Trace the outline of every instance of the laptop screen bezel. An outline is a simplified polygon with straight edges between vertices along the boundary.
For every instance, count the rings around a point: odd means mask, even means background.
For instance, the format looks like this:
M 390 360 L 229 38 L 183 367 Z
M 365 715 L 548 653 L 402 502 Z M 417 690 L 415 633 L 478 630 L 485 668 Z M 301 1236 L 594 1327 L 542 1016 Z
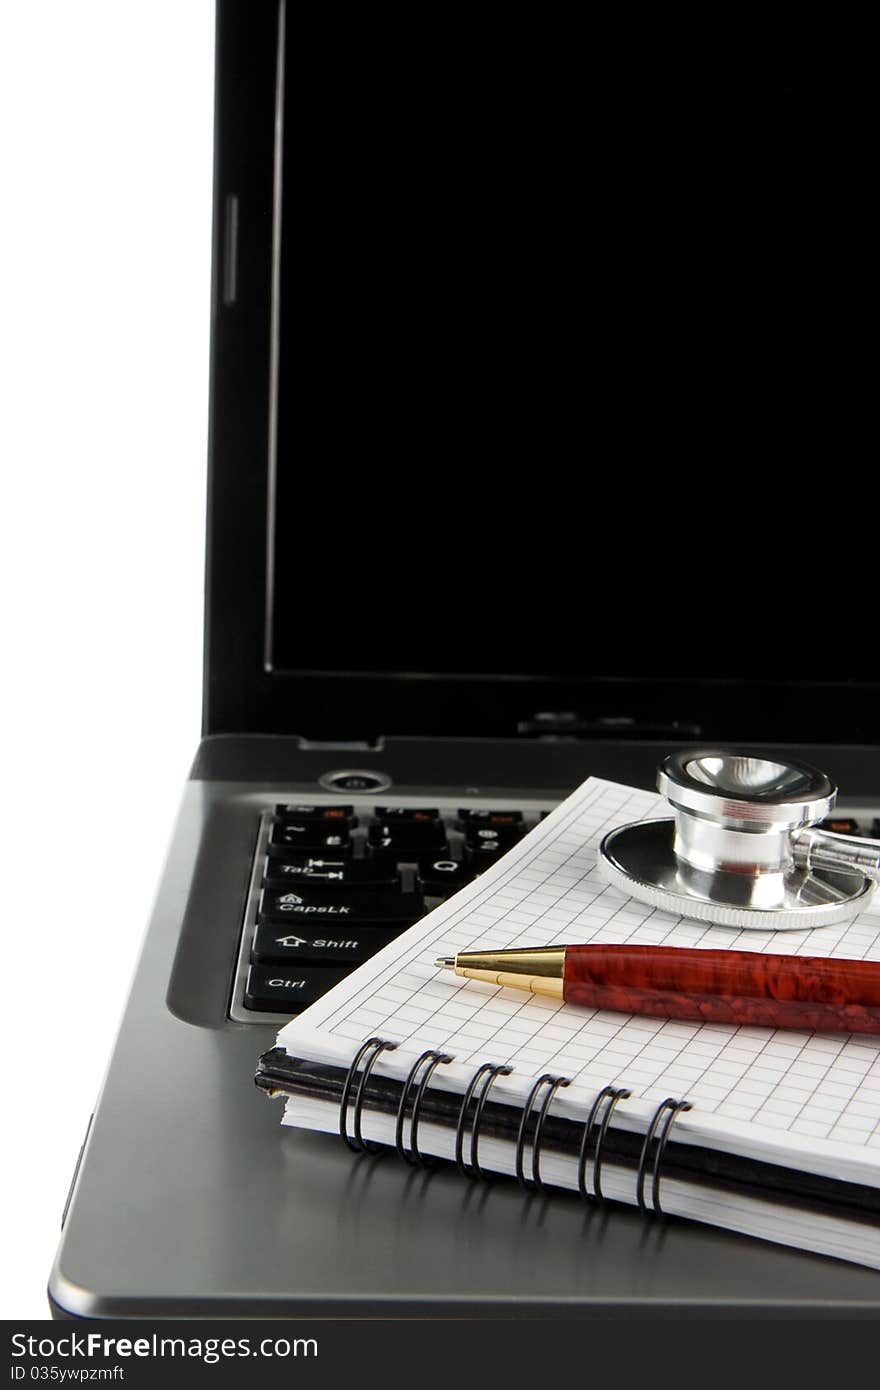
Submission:
M 821 736 L 832 741 L 879 742 L 876 682 L 642 678 L 608 676 L 581 680 L 535 675 L 286 670 L 274 669 L 269 634 L 273 584 L 271 536 L 278 404 L 280 180 L 283 130 L 285 4 L 252 6 L 245 0 L 219 0 L 217 26 L 212 333 L 203 733 L 293 733 L 314 738 L 359 739 L 386 735 L 509 736 L 518 733 L 559 736 L 641 731 L 699 736 L 733 702 L 757 701 L 766 714 L 766 730 L 750 729 L 744 736 L 808 740 L 821 714 Z

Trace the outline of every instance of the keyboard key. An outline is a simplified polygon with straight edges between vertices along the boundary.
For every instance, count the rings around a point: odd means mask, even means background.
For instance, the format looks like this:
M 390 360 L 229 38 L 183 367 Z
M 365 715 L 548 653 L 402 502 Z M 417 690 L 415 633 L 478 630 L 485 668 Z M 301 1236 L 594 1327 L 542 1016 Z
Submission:
M 475 869 L 470 865 L 443 858 L 437 859 L 429 857 L 418 861 L 418 872 L 420 889 L 426 894 L 433 896 L 449 896 L 475 877 Z
M 465 829 L 465 846 L 475 850 L 496 850 L 502 847 L 506 850 L 521 837 L 522 826 L 504 827 L 494 827 L 479 825 Z
M 275 885 L 305 882 L 310 888 L 332 890 L 339 888 L 395 890 L 400 888 L 400 876 L 396 864 L 361 860 L 335 860 L 303 856 L 294 860 L 267 859 L 265 867 L 265 883 Z
M 318 852 L 316 851 L 334 852 L 333 857 L 348 857 L 351 852 L 351 843 L 347 824 L 328 830 L 322 822 L 298 821 L 281 821 L 272 825 L 269 840 L 269 852 L 275 854 L 295 848 L 300 851 Z
M 301 963 L 313 965 L 359 965 L 398 935 L 397 931 L 370 927 L 334 932 L 304 928 L 299 932 L 288 931 L 277 923 L 262 922 L 257 928 L 251 954 L 252 961 L 259 964 L 283 964 L 286 970 L 297 970 Z
M 848 835 L 858 835 L 860 832 L 858 823 L 854 818 L 834 817 L 833 816 L 820 822 L 820 828 L 827 831 L 839 834 Z
M 431 854 L 442 855 L 448 853 L 445 827 L 442 822 L 374 822 L 369 827 L 367 845 L 368 852 L 371 856 L 380 855 L 387 857 L 409 858 Z
M 458 819 L 464 829 L 473 826 L 504 827 L 521 825 L 523 821 L 523 811 L 497 811 L 465 808 L 458 810 Z
M 492 865 L 506 853 L 511 846 L 507 844 L 493 844 L 476 847 L 466 844 L 464 850 L 466 864 L 471 868 L 474 873 L 478 873 Z
M 275 815 L 279 820 L 305 822 L 303 821 L 323 823 L 329 827 L 341 824 L 357 825 L 357 819 L 352 805 L 331 806 L 321 806 L 309 804 L 278 804 L 275 808 Z
M 354 893 L 344 889 L 331 894 L 324 890 L 316 890 L 297 883 L 297 891 L 279 891 L 264 889 L 260 905 L 259 920 L 284 921 L 294 924 L 327 925 L 327 931 L 336 925 L 383 925 L 390 924 L 411 925 L 425 913 L 424 899 L 419 894 L 395 894 L 376 892 Z
M 872 822 L 871 833 L 871 838 L 880 839 L 880 817 L 875 817 Z
M 244 1004 L 247 1009 L 281 1013 L 289 1016 L 301 1012 L 344 978 L 349 971 L 343 968 L 290 965 L 286 967 L 256 965 L 249 969 L 245 990 Z
M 437 808 L 382 807 L 378 806 L 374 808 L 376 818 L 384 822 L 420 824 L 427 823 L 436 823 L 439 819 L 439 812 Z

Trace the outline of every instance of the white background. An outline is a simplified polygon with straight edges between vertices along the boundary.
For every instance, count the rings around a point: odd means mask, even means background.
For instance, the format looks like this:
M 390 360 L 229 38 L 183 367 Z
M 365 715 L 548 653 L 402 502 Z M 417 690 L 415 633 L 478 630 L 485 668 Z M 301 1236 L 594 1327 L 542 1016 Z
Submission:
M 3 953 L 0 1317 L 47 1317 L 45 1290 L 71 1173 L 107 1062 L 199 729 L 209 333 L 214 17 L 212 0 L 24 0 L 0 0 L 0 565 L 2 616 L 0 835 Z

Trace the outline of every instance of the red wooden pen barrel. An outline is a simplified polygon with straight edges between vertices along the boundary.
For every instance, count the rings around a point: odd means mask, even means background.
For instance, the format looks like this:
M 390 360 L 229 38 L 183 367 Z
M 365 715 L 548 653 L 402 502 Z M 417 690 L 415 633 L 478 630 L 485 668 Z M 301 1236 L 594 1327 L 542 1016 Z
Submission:
M 585 945 L 566 948 L 562 995 L 567 1002 L 590 1007 L 681 1019 L 815 1030 L 880 1034 L 880 962 L 764 954 L 757 952 L 627 945 Z

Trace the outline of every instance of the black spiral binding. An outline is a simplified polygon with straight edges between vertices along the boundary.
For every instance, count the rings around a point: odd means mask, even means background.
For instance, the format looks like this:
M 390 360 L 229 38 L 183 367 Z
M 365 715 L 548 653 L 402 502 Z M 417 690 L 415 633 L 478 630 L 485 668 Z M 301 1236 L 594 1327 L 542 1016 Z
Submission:
M 653 1215 L 663 1215 L 659 1197 L 663 1157 L 672 1126 L 678 1114 L 693 1108 L 689 1102 L 668 1096 L 658 1106 L 649 1125 L 641 1151 L 637 1175 L 636 1194 L 638 1209 L 644 1214 L 648 1213 L 644 1191 L 647 1172 L 647 1160 L 651 1144 L 656 1136 L 657 1146 L 652 1167 L 651 1208 Z
M 605 1200 L 601 1186 L 601 1170 L 604 1144 L 610 1121 L 615 1107 L 620 1100 L 629 1098 L 631 1094 L 629 1090 L 607 1086 L 596 1096 L 585 1124 L 580 1148 L 578 1166 L 578 1186 L 581 1197 L 601 1203 Z M 589 1141 L 604 1101 L 605 1106 L 599 1126 L 592 1167 L 592 1193 L 588 1192 L 586 1180 L 586 1167 L 588 1159 Z
M 570 1079 L 563 1076 L 555 1077 L 549 1073 L 545 1073 L 536 1080 L 524 1105 L 518 1133 L 516 1149 L 516 1177 L 524 1188 L 534 1191 L 543 1191 L 544 1185 L 540 1176 L 540 1153 L 544 1126 L 550 1105 L 558 1089 L 570 1085 Z M 547 1088 L 538 1116 L 532 1143 L 532 1176 L 530 1180 L 525 1177 L 524 1168 L 524 1150 L 528 1124 L 536 1098 L 542 1087 Z
M 462 1175 L 475 1179 L 485 1178 L 478 1159 L 478 1150 L 481 1120 L 488 1094 L 494 1082 L 499 1075 L 509 1075 L 513 1069 L 505 1064 L 485 1063 L 478 1068 L 471 1079 L 464 1095 L 457 1122 L 455 1141 L 455 1156 L 456 1166 Z M 465 1124 L 469 1105 L 472 1101 L 481 1078 L 485 1078 L 477 1100 L 471 1128 L 470 1145 L 470 1163 L 466 1164 L 463 1157 Z
M 403 1088 L 397 1114 L 395 1145 L 398 1155 L 410 1164 L 428 1167 L 433 1164 L 421 1154 L 418 1147 L 418 1125 L 424 1095 L 431 1077 L 438 1066 L 453 1061 L 452 1056 L 429 1049 L 421 1054 L 411 1068 Z M 406 1109 L 410 1093 L 419 1070 L 428 1061 L 419 1083 L 413 1106 L 410 1127 L 410 1151 L 405 1148 L 403 1137 Z
M 540 1162 L 545 1124 L 557 1090 L 570 1084 L 570 1078 L 544 1073 L 536 1079 L 523 1106 L 516 1142 L 515 1169 L 518 1182 L 529 1191 L 544 1191 Z M 673 1124 L 679 1114 L 693 1108 L 688 1101 L 667 1096 L 654 1111 L 641 1148 L 636 1181 L 636 1203 L 641 1214 L 663 1216 L 660 1195 L 663 1159 Z M 511 1074 L 511 1066 L 487 1062 L 478 1067 L 469 1081 L 462 1100 L 455 1131 L 455 1163 L 461 1174 L 470 1178 L 485 1178 L 478 1156 L 481 1121 L 489 1093 L 498 1076 Z M 384 1146 L 365 1139 L 362 1134 L 362 1111 L 368 1079 L 381 1052 L 396 1049 L 397 1043 L 375 1036 L 366 1040 L 357 1051 L 346 1074 L 340 1105 L 339 1132 L 347 1146 L 356 1153 L 376 1153 Z M 425 1094 L 436 1068 L 453 1060 L 452 1056 L 429 1048 L 416 1059 L 403 1086 L 396 1117 L 395 1147 L 399 1155 L 412 1166 L 432 1166 L 418 1148 L 418 1124 Z M 597 1094 L 584 1125 L 578 1160 L 578 1189 L 582 1197 L 601 1204 L 605 1200 L 601 1184 L 603 1148 L 616 1104 L 632 1095 L 629 1090 L 608 1085 Z M 532 1137 L 531 1176 L 525 1174 L 525 1150 L 530 1120 L 542 1088 L 543 1094 Z M 353 1134 L 348 1134 L 347 1119 L 352 1090 L 358 1070 L 365 1058 L 354 1100 Z M 469 1106 L 475 1105 L 471 1124 L 469 1162 L 463 1157 Z M 415 1086 L 410 1125 L 409 1149 L 403 1141 L 408 1103 Z M 651 1207 L 647 1205 L 645 1193 L 652 1144 L 657 1141 L 651 1164 Z M 586 1180 L 593 1130 L 598 1131 L 592 1157 L 592 1192 Z
M 382 1150 L 382 1145 L 365 1140 L 361 1131 L 362 1108 L 367 1080 L 378 1057 L 385 1050 L 394 1050 L 398 1044 L 373 1036 L 363 1043 L 355 1055 L 349 1068 L 344 1085 L 340 1105 L 339 1132 L 347 1146 L 356 1153 L 374 1153 Z M 371 1048 L 373 1049 L 365 1064 L 360 1079 L 355 1099 L 353 1130 L 353 1137 L 347 1133 L 347 1114 L 351 1090 L 358 1067 L 361 1061 Z

